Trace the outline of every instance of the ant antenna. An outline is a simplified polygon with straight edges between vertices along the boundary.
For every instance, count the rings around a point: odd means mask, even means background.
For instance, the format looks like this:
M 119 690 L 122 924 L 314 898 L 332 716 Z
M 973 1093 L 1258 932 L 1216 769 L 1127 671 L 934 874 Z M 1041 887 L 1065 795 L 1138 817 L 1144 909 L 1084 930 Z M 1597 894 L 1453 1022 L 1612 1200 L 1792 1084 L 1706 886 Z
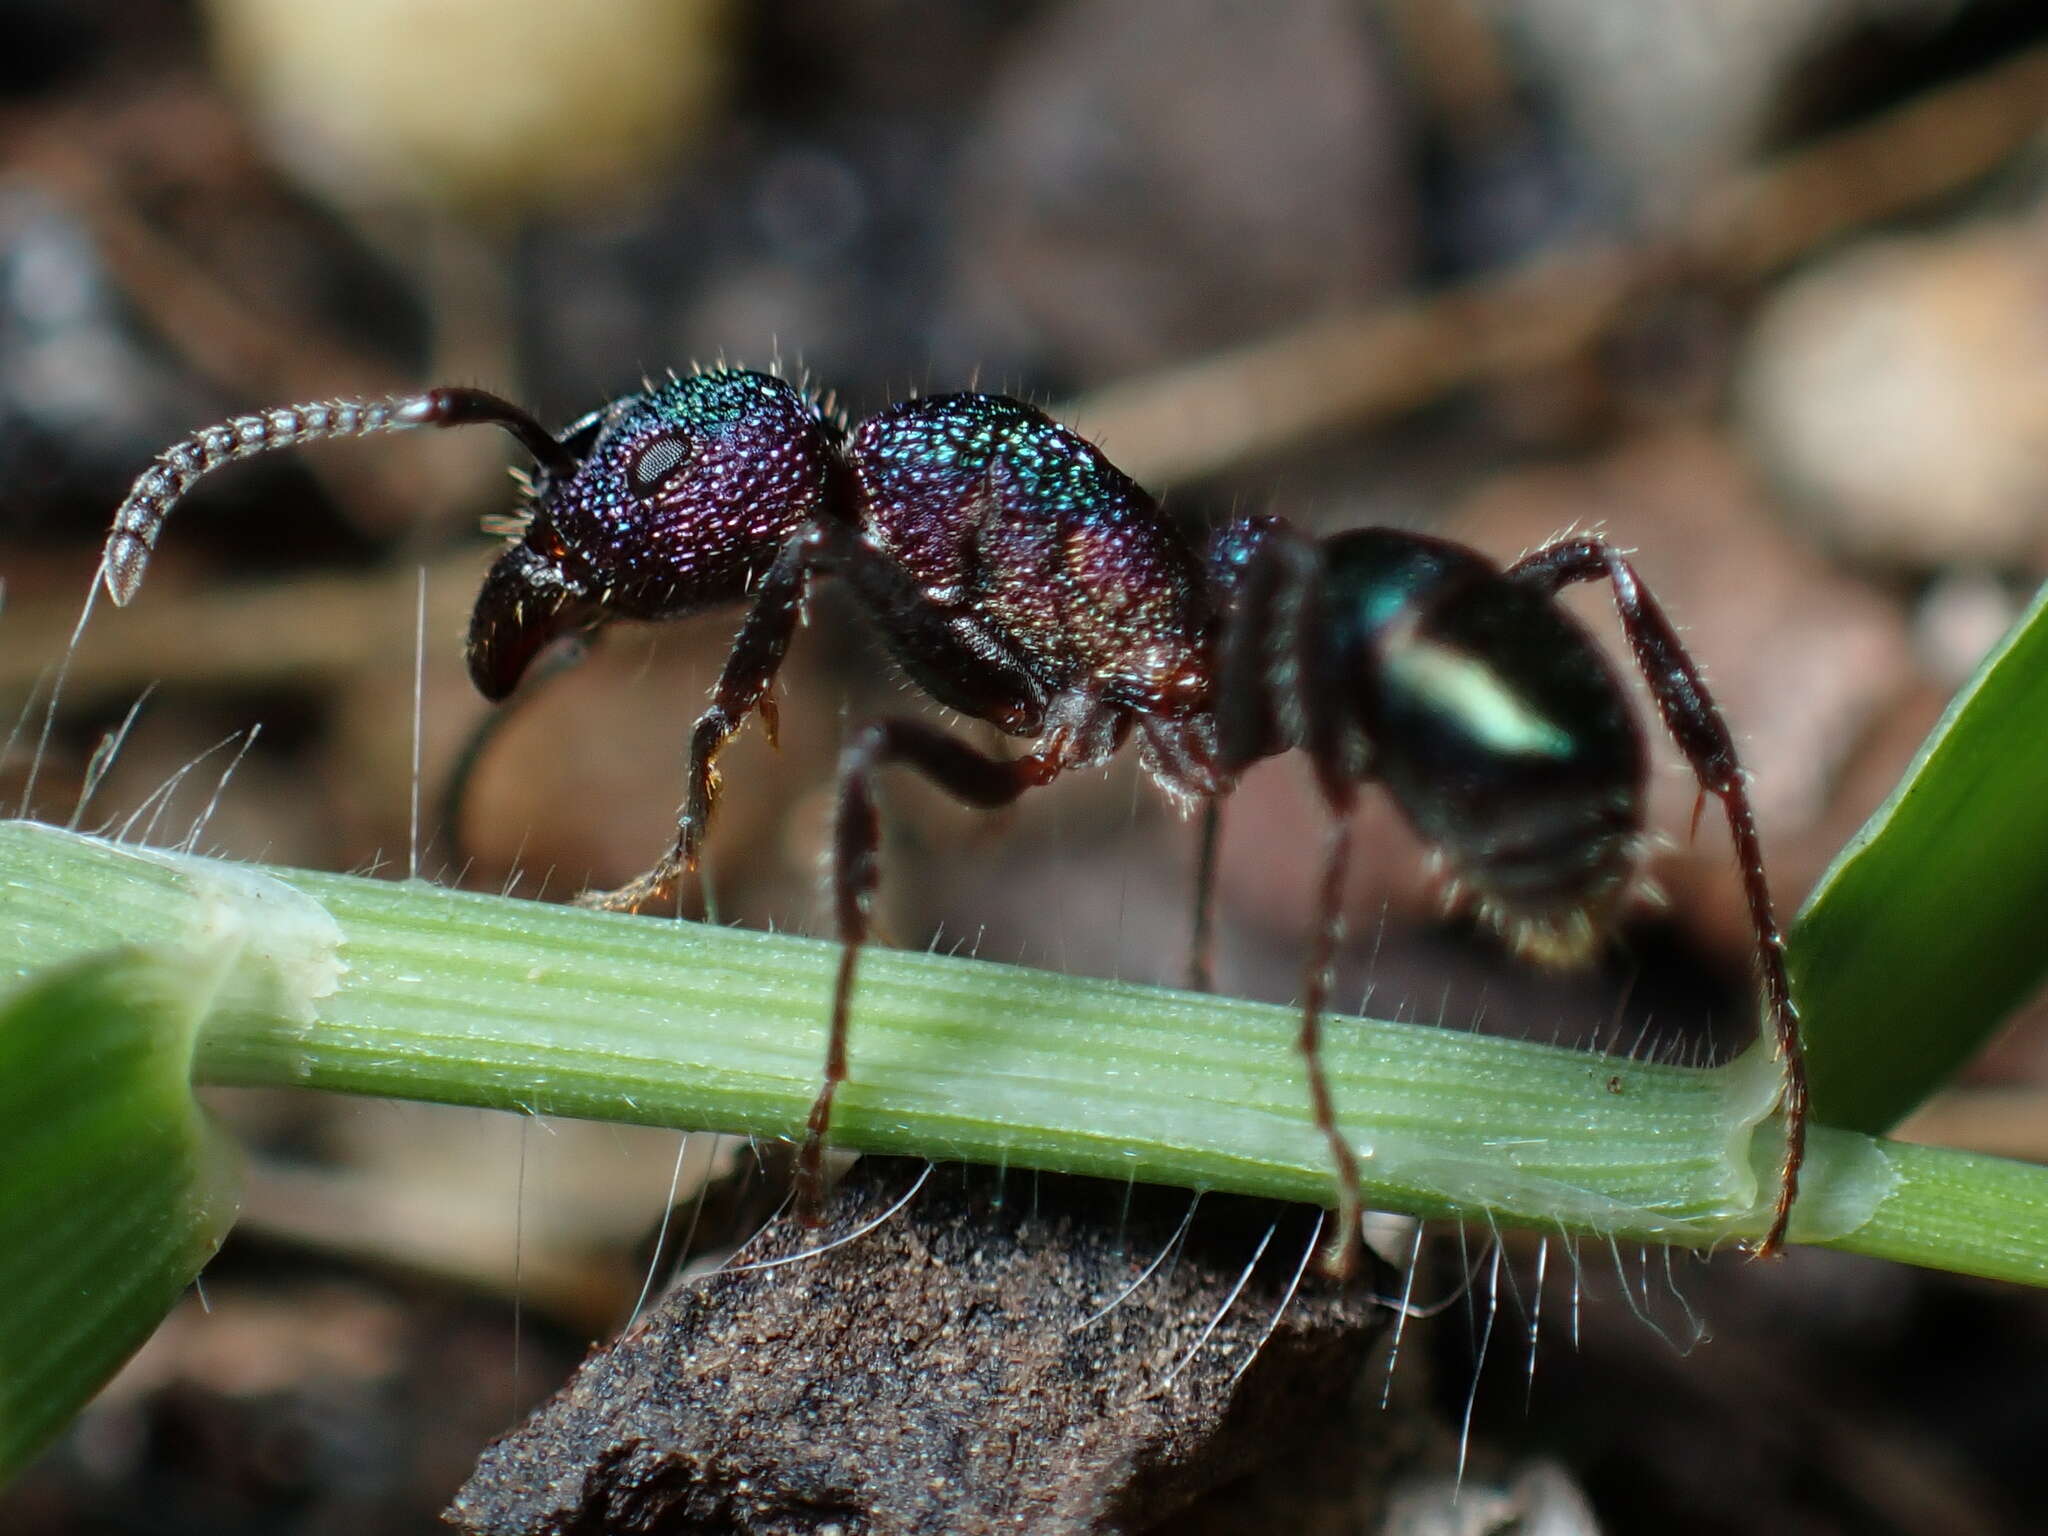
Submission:
M 421 428 L 486 424 L 499 426 L 516 439 L 550 477 L 572 477 L 581 463 L 524 410 L 486 391 L 465 387 L 446 387 L 413 396 L 374 401 L 344 399 L 289 406 L 241 416 L 195 432 L 164 451 L 137 479 L 115 517 L 102 559 L 101 574 L 109 595 L 117 605 L 127 605 L 139 588 L 152 548 L 171 510 L 197 480 L 215 468 L 259 453 L 321 440 L 361 437 Z

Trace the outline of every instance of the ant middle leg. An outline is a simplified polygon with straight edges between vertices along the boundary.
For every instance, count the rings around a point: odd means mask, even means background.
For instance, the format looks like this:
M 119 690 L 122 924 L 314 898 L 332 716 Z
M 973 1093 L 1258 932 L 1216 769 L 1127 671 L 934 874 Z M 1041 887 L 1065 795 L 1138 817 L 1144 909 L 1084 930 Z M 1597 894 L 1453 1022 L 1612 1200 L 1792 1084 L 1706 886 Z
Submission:
M 1342 933 L 1342 904 L 1349 864 L 1351 821 L 1349 805 L 1334 806 L 1326 848 L 1314 936 L 1304 974 L 1299 1049 L 1306 1073 L 1315 1125 L 1326 1139 L 1336 1173 L 1337 1227 L 1326 1256 L 1327 1267 L 1341 1279 L 1357 1274 L 1363 1257 L 1362 1204 L 1359 1191 L 1361 1174 L 1356 1154 L 1340 1128 L 1320 1047 L 1321 1025 L 1327 1008 L 1338 943 Z
M 1214 920 L 1216 875 L 1221 833 L 1221 797 L 1213 795 L 1203 803 L 1198 839 L 1192 910 L 1190 953 L 1186 981 L 1187 990 L 1200 993 L 1212 992 L 1214 985 Z
M 1253 547 L 1239 565 L 1220 653 L 1218 714 L 1219 772 L 1232 780 L 1252 762 L 1294 743 L 1307 747 L 1330 818 L 1313 933 L 1302 976 L 1299 1045 L 1315 1127 L 1327 1141 L 1335 1180 L 1337 1225 L 1325 1258 L 1332 1273 L 1347 1278 L 1358 1271 L 1364 1256 L 1359 1162 L 1341 1128 L 1321 1051 L 1321 1036 L 1342 925 L 1342 908 L 1351 848 L 1351 814 L 1357 796 L 1336 723 L 1343 707 L 1336 680 L 1312 649 L 1319 625 L 1318 557 L 1314 543 L 1277 520 L 1261 519 L 1247 533 Z
M 1014 760 L 994 758 L 932 726 L 913 720 L 892 717 L 859 728 L 842 752 L 833 841 L 832 885 L 838 935 L 843 946 L 834 989 L 824 1081 L 811 1109 L 797 1167 L 797 1214 L 806 1227 L 821 1225 L 824 1200 L 823 1157 L 836 1090 L 847 1076 L 851 1000 L 860 950 L 868 938 L 871 903 L 879 882 L 879 816 L 874 797 L 874 778 L 882 768 L 899 764 L 913 768 L 959 801 L 980 809 L 997 809 L 1057 777 L 1062 767 L 1057 747 L 1048 746 Z
M 1662 609 L 1625 556 L 1602 538 L 1572 535 L 1537 550 L 1508 569 L 1507 576 L 1549 594 L 1575 582 L 1608 580 L 1626 638 L 1667 728 L 1689 764 L 1703 795 L 1712 794 L 1722 803 L 1735 848 L 1755 942 L 1770 1029 L 1782 1072 L 1785 1149 L 1771 1223 L 1754 1251 L 1761 1258 L 1782 1248 L 1804 1156 L 1808 1110 L 1807 1084 L 1797 1018 L 1783 956 L 1784 941 L 1769 892 L 1755 820 L 1731 734 L 1701 674 Z

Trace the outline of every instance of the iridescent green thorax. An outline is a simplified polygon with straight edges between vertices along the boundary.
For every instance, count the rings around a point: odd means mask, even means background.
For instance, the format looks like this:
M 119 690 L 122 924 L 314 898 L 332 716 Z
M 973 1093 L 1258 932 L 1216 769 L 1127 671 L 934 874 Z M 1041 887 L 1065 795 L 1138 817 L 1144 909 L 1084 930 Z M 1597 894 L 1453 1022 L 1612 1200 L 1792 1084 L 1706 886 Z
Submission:
M 1199 563 L 1153 500 L 1082 438 L 1020 401 L 970 393 L 900 403 L 857 427 L 848 448 L 859 518 L 865 541 L 917 575 L 922 597 L 975 629 L 1038 682 L 1048 696 L 1076 689 L 1098 690 L 1111 703 L 1155 713 L 1184 714 L 1206 697 L 1210 606 Z

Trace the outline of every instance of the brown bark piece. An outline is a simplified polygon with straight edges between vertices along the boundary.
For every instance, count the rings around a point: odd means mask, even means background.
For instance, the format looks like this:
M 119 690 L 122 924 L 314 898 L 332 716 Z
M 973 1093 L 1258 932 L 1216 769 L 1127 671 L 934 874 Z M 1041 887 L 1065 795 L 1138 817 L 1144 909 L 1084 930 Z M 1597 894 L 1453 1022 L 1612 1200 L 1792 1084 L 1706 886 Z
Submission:
M 446 1517 L 470 1533 L 743 1533 L 747 1536 L 906 1536 L 911 1533 L 1144 1531 L 1199 1493 L 1247 1471 L 1344 1396 L 1387 1316 L 1364 1285 L 1340 1287 L 1309 1270 L 1289 1295 L 1318 1222 L 1306 1209 L 1213 1196 L 1203 1200 L 1171 1254 L 1191 1196 L 1116 1183 L 869 1158 L 839 1190 L 830 1226 L 814 1237 L 784 1219 L 771 1224 L 720 1273 L 683 1280 L 652 1314 L 586 1362 L 562 1393 L 490 1450 Z

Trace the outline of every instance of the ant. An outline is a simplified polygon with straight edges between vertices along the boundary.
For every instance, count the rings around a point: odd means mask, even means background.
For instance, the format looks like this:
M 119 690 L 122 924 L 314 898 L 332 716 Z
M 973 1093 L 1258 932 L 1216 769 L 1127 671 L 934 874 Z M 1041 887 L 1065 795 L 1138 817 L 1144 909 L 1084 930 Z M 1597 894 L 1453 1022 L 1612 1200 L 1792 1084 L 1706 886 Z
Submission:
M 1362 786 L 1378 782 L 1451 869 L 1449 891 L 1535 961 L 1583 960 L 1637 883 L 1648 750 L 1621 681 L 1589 634 L 1554 601 L 1568 584 L 1606 580 L 1635 660 L 1700 789 L 1723 802 L 1747 898 L 1771 1032 L 1782 1067 L 1786 1147 L 1772 1218 L 1757 1254 L 1781 1247 L 1804 1153 L 1806 1090 L 1797 1026 L 1752 813 L 1731 737 L 1698 669 L 1624 555 L 1596 536 L 1565 536 L 1504 568 L 1453 542 L 1380 527 L 1311 540 L 1272 516 L 1239 516 L 1198 546 L 1090 443 L 1024 402 L 976 393 L 911 398 L 850 427 L 782 377 L 723 367 L 647 385 L 552 435 L 521 408 L 476 388 L 440 388 L 393 401 L 329 401 L 242 416 L 173 444 L 140 477 L 115 518 L 101 569 L 116 604 L 132 599 L 165 517 L 200 475 L 255 453 L 317 440 L 480 423 L 501 427 L 536 460 L 527 502 L 477 596 L 466 648 L 471 679 L 488 700 L 505 700 L 549 644 L 620 619 L 660 622 L 728 603 L 749 606 L 691 742 L 675 845 L 652 870 L 619 890 L 582 895 L 584 905 L 631 911 L 669 899 L 696 863 L 718 799 L 717 754 L 756 710 L 774 740 L 773 687 L 814 575 L 842 580 L 905 674 L 941 704 L 1032 743 L 1019 758 L 994 757 L 916 718 L 888 717 L 856 728 L 839 759 L 831 886 L 841 947 L 825 1068 L 797 1165 L 799 1215 L 818 1224 L 833 1098 L 847 1075 L 852 986 L 879 875 L 876 774 L 903 764 L 969 805 L 995 809 L 1071 770 L 1102 765 L 1135 736 L 1142 767 L 1181 810 L 1203 809 L 1193 977 L 1205 985 L 1217 807 L 1248 765 L 1289 749 L 1306 751 L 1331 819 L 1299 1032 L 1314 1114 L 1337 1171 L 1340 1265 L 1354 1263 L 1360 1232 L 1357 1159 L 1338 1127 L 1319 1047 L 1349 851 L 1348 817 Z

